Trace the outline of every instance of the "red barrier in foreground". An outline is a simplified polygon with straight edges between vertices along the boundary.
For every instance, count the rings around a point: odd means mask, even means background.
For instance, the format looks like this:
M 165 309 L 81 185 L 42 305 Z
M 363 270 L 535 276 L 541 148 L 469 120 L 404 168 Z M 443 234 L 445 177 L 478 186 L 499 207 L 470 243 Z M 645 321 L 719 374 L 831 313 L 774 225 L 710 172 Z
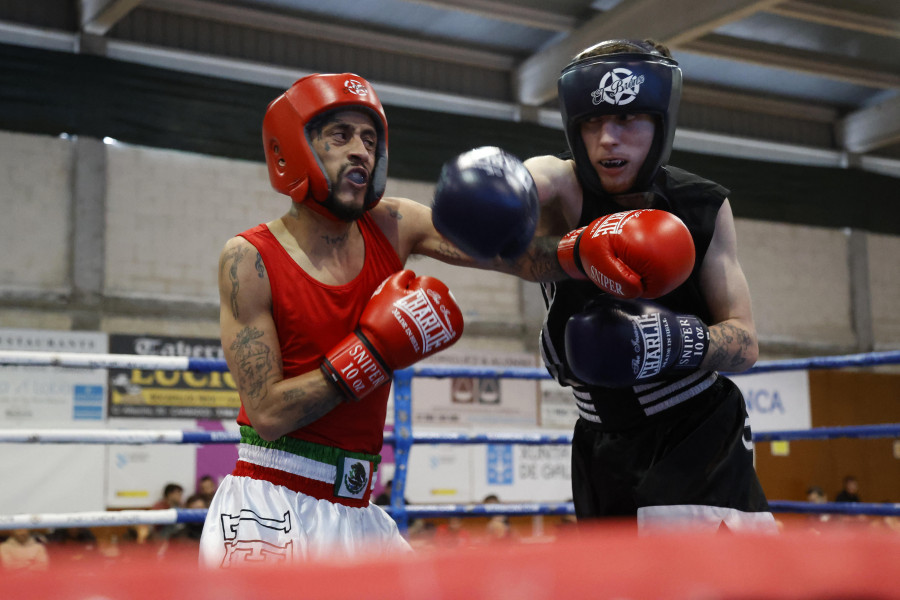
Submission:
M 240 569 L 209 571 L 197 568 L 195 551 L 105 564 L 71 561 L 42 572 L 0 572 L 0 598 L 14 600 L 169 600 L 288 599 L 496 600 L 649 599 L 694 600 L 757 599 L 900 599 L 900 534 L 866 529 L 791 533 L 776 536 L 679 534 L 638 537 L 630 530 L 610 526 L 590 529 L 546 543 L 491 544 L 460 550 L 433 550 L 393 559 L 311 563 L 293 567 Z

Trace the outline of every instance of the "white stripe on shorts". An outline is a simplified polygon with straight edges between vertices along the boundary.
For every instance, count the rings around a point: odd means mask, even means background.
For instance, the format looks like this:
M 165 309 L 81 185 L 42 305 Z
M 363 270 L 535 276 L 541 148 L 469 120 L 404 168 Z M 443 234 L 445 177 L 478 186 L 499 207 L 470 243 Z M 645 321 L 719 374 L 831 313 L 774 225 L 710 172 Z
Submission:
M 239 455 L 239 460 L 259 466 L 278 470 L 322 482 L 334 483 L 337 473 L 336 466 L 320 462 L 285 451 L 246 444 L 240 444 L 238 449 Z

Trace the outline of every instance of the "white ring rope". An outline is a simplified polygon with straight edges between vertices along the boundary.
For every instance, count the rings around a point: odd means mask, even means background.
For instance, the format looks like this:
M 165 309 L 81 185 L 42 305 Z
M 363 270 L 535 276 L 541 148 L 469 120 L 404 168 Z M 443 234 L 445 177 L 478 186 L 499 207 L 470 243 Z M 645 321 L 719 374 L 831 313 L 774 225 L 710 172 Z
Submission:
M 44 514 L 25 514 L 4 516 L 0 514 L 0 530 L 5 530 L 21 528 L 68 528 L 102 526 L 137 525 L 158 525 L 175 524 L 178 520 L 179 509 L 167 509 L 163 510 L 141 510 L 97 511 L 74 513 Z
M 100 369 L 104 368 L 125 369 L 169 370 L 178 371 L 188 370 L 193 367 L 192 363 L 198 360 L 187 357 L 150 356 L 115 354 L 66 353 L 49 352 L 0 351 L 0 365 L 11 366 L 46 366 L 72 368 Z

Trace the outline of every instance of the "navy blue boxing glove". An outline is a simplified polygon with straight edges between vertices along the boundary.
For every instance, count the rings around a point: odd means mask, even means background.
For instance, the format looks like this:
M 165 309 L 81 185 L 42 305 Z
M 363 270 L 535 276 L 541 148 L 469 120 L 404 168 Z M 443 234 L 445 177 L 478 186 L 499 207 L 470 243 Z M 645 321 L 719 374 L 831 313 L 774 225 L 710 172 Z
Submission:
M 482 260 L 500 257 L 507 260 L 516 258 L 525 252 L 534 236 L 539 214 L 538 193 L 532 176 L 519 159 L 497 147 L 480 147 L 461 154 L 444 165 L 437 184 L 432 209 L 432 219 L 436 230 L 470 256 Z
M 623 300 L 605 296 L 590 302 L 585 310 L 570 317 L 567 322 L 565 332 L 566 355 L 571 371 L 582 381 L 589 384 L 615 388 L 630 386 L 649 381 L 677 369 L 696 369 L 703 360 L 709 345 L 709 334 L 706 326 L 697 316 L 677 314 L 657 304 L 642 300 Z

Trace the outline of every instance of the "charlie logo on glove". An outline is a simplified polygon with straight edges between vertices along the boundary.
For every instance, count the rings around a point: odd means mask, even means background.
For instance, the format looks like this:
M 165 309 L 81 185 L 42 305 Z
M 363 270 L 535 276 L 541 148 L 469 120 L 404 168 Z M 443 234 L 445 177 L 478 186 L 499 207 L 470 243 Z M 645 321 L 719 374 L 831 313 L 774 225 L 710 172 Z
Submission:
M 423 354 L 433 352 L 453 341 L 458 337 L 454 330 L 446 308 L 441 302 L 441 296 L 431 290 L 436 304 L 432 304 L 424 290 L 418 291 L 398 300 L 394 304 L 395 308 L 394 315 L 406 332 L 415 351 Z M 415 332 L 408 326 L 407 321 L 401 316 L 400 311 L 405 314 L 416 328 Z M 437 307 L 444 309 L 443 319 Z

